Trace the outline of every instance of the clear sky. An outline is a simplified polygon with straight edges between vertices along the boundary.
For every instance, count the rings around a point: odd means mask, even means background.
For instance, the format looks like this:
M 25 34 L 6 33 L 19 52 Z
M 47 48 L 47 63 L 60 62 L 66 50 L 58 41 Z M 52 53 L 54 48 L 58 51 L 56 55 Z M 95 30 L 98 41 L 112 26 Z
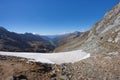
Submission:
M 93 24 L 100 20 L 104 15 L 107 11 L 114 7 L 120 0 L 0 0 L 0 26 L 2 26 L 11 31 L 13 31 L 19 33 L 29 32 L 34 33 L 41 34 L 45 34 L 49 35 L 54 34 L 59 34 L 67 32 L 81 31 L 85 31 L 91 28 Z

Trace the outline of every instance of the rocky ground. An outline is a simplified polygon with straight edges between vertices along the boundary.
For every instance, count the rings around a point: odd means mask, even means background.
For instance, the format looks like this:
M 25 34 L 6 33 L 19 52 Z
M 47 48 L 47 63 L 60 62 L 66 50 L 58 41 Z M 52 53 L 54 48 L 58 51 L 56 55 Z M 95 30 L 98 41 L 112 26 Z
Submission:
M 5 56 L 0 56 L 0 80 L 56 80 L 54 79 L 59 80 L 63 79 L 62 78 L 62 76 L 60 79 L 61 70 L 59 69 L 61 69 L 58 65 L 44 64 L 36 62 L 31 62 L 24 58 L 15 57 Z
M 21 79 L 28 80 L 120 80 L 120 54 L 115 52 L 111 53 L 106 54 L 108 55 L 96 55 L 92 56 L 89 58 L 72 64 L 72 63 L 58 65 L 54 64 L 46 64 L 35 62 L 31 62 L 24 58 L 15 57 L 5 56 L 0 56 L 0 80 L 23 80 Z
M 115 54 L 112 54 L 108 55 L 97 55 L 85 60 L 81 61 L 82 62 L 77 62 L 73 64 L 66 64 L 64 69 L 63 71 L 68 78 L 67 80 L 120 80 L 120 54 L 114 55 Z

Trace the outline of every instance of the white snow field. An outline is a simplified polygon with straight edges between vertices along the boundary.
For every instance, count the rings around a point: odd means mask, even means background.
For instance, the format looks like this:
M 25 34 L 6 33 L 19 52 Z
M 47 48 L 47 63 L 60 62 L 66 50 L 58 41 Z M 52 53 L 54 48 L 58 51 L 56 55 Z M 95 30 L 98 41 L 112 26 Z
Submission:
M 20 52 L 2 52 L 1 50 L 0 55 L 15 56 L 20 57 L 27 58 L 31 61 L 32 59 L 32 61 L 45 63 L 56 64 L 69 63 L 73 63 L 87 58 L 90 57 L 90 54 L 82 51 L 83 50 L 78 50 L 74 51 L 67 52 L 53 53 L 34 53 Z

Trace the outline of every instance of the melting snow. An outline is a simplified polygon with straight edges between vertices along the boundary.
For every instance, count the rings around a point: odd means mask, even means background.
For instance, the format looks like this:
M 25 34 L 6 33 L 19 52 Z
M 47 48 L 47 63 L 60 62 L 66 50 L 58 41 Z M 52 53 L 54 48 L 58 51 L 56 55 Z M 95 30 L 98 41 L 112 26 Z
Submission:
M 77 50 L 75 51 L 66 52 L 54 53 L 34 53 L 20 52 L 0 52 L 0 55 L 3 55 L 14 56 L 27 58 L 37 62 L 47 63 L 56 64 L 69 63 L 73 63 L 79 61 L 83 59 L 85 59 L 91 56 L 89 55 L 91 54 L 81 51 L 83 50 Z

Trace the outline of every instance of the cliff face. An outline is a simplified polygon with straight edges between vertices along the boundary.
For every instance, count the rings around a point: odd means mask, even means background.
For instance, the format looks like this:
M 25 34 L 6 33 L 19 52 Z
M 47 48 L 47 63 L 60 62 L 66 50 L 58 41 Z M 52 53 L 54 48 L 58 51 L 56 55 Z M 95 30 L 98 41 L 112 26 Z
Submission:
M 105 14 L 105 15 L 102 20 L 96 23 L 92 28 L 93 29 L 91 29 L 80 36 L 76 38 L 72 41 L 64 45 L 63 45 L 56 49 L 56 51 L 65 51 L 77 49 L 82 49 L 92 53 L 97 53 L 101 51 L 108 52 L 115 51 L 119 51 L 120 49 L 119 47 L 120 43 L 120 3 L 118 3 L 115 7 Z
M 95 50 L 95 52 L 104 51 L 114 51 L 118 50 L 117 51 L 119 50 L 120 40 L 120 3 L 118 3 L 115 7 L 105 14 L 104 18 L 93 26 L 93 27 L 90 31 L 88 35 L 88 38 L 82 46 L 83 49 L 94 52 Z M 90 46 L 89 48 L 86 46 Z

